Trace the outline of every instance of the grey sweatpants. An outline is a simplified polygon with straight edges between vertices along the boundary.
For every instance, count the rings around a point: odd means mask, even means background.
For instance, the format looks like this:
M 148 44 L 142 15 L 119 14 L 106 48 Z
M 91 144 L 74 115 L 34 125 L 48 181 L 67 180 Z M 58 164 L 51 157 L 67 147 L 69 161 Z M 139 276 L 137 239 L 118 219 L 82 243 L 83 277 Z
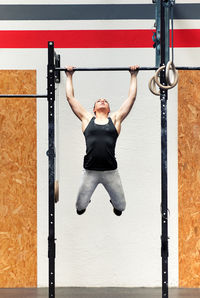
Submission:
M 114 208 L 121 211 L 125 210 L 126 205 L 124 193 L 122 186 L 121 180 L 117 168 L 116 170 L 106 171 L 98 171 L 88 170 L 84 169 L 83 174 L 81 185 L 78 193 L 76 205 L 77 210 L 81 210 L 86 209 L 88 205 L 90 202 L 91 197 L 98 184 L 102 184 L 105 188 L 110 196 L 111 202 Z

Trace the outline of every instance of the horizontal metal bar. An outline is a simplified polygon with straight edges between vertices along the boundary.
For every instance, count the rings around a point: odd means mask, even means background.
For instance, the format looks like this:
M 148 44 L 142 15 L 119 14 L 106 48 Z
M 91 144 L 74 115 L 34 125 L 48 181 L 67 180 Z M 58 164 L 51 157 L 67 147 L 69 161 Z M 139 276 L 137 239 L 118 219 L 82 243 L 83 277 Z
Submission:
M 37 98 L 35 97 L 40 98 L 47 98 L 47 95 L 39 95 L 35 94 L 37 95 L 29 94 L 0 94 L 0 98 Z
M 177 70 L 200 70 L 200 67 L 176 67 Z
M 130 67 L 103 67 L 89 68 L 85 68 L 77 67 L 79 68 L 74 68 L 74 71 L 130 71 Z M 157 70 L 157 68 L 155 67 L 141 67 L 138 69 L 143 71 L 147 70 Z M 66 68 L 55 68 L 56 71 L 67 71 Z
M 74 68 L 74 71 L 130 71 L 130 68 L 128 67 L 107 67 L 85 68 L 86 67 L 81 68 L 77 67 L 78 68 Z M 181 67 L 176 67 L 177 70 L 200 70 L 200 67 L 195 67 L 179 66 Z M 151 71 L 159 69 L 156 67 L 139 67 L 139 71 Z M 67 71 L 66 68 L 55 68 L 56 71 Z

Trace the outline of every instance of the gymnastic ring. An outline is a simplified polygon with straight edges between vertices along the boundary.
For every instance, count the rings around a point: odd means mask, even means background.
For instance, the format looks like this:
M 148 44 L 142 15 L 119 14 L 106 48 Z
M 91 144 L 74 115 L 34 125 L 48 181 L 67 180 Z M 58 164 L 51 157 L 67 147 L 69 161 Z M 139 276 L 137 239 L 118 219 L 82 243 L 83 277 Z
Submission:
M 54 184 L 54 196 L 55 202 L 56 204 L 59 200 L 59 183 L 57 179 Z
M 175 67 L 174 63 L 172 61 L 168 61 L 168 62 L 166 66 L 166 70 L 165 74 L 166 76 L 166 80 L 167 84 L 173 87 L 175 87 L 178 81 L 178 72 Z M 174 78 L 174 80 L 175 81 L 171 82 L 169 73 L 170 71 L 171 70 L 172 70 Z
M 156 89 L 155 77 L 153 76 L 150 80 L 148 86 L 150 91 L 155 95 L 160 96 L 160 92 L 157 92 Z
M 172 86 L 168 85 L 165 86 L 160 83 L 159 78 L 160 73 L 165 67 L 166 66 L 162 66 L 156 71 L 155 76 L 155 81 L 158 86 L 162 89 L 169 90 L 167 89 L 171 89 L 177 84 L 178 80 L 178 77 L 176 77 L 176 82 L 174 82 L 174 84 Z

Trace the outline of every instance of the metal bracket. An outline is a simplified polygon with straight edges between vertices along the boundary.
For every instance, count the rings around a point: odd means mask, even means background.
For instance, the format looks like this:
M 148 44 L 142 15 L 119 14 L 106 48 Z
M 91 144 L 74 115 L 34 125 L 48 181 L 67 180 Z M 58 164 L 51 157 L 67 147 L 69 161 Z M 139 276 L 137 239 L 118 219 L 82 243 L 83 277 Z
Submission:
M 55 54 L 55 67 L 58 68 L 60 67 L 60 55 Z M 55 69 L 55 81 L 56 83 L 60 83 L 60 71 L 56 71 Z
M 156 48 L 158 52 L 159 50 L 160 52 L 160 37 L 161 36 L 157 37 L 156 32 L 154 32 L 152 37 L 153 43 L 154 41 L 153 48 Z
M 175 5 L 175 0 L 165 0 L 165 3 L 163 4 L 171 6 Z M 157 1 L 158 0 L 152 0 L 152 2 L 154 5 Z
M 56 246 L 55 241 L 57 240 L 52 237 L 48 237 L 48 257 L 51 258 L 55 259 L 56 255 Z M 52 247 L 53 245 L 53 249 L 51 249 Z
M 53 149 L 49 149 L 51 150 L 47 150 L 46 155 L 49 157 L 50 156 L 54 158 L 55 156 L 55 150 Z
M 175 5 L 175 0 L 168 0 L 163 3 L 164 7 L 169 7 L 167 8 L 172 7 Z
M 166 240 L 162 239 L 162 236 L 161 238 L 161 257 L 165 257 L 165 258 L 169 257 L 168 242 L 168 240 Z

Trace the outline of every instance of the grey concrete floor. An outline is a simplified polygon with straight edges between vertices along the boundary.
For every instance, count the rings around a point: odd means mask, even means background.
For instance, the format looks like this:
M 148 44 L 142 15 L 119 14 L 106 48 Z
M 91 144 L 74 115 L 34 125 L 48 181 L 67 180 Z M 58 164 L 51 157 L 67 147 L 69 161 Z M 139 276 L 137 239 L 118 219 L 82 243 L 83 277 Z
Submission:
M 75 288 L 67 287 L 65 288 L 56 288 L 56 293 L 55 298 L 158 298 L 162 298 L 162 293 L 161 288 Z M 48 288 L 39 288 L 37 289 L 0 289 L 0 298 L 48 298 Z M 195 289 L 169 288 L 169 298 L 200 298 L 200 289 Z

